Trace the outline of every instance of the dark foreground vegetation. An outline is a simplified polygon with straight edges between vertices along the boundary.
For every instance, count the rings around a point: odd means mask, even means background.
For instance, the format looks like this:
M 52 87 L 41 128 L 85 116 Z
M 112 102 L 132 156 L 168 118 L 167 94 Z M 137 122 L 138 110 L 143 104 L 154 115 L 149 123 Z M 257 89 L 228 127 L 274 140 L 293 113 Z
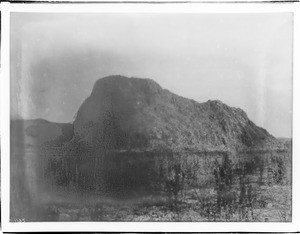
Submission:
M 151 190 L 146 186 L 139 186 L 135 190 L 128 182 L 133 179 L 130 175 L 122 174 L 125 182 L 127 177 L 127 187 L 123 184 L 115 182 L 113 189 L 106 186 L 106 193 L 102 193 L 104 188 L 96 183 L 90 190 L 76 187 L 74 181 L 76 176 L 72 175 L 73 180 L 67 181 L 68 170 L 51 171 L 56 177 L 54 187 L 59 189 L 47 189 L 39 194 L 39 198 L 35 198 L 26 192 L 24 187 L 14 187 L 18 193 L 12 195 L 18 205 L 12 203 L 12 210 L 11 221 L 205 221 L 257 221 L 262 222 L 269 221 L 290 222 L 292 217 L 291 202 L 291 167 L 290 154 L 284 156 L 278 153 L 253 154 L 250 160 L 242 160 L 232 159 L 226 154 L 219 158 L 211 159 L 206 164 L 197 160 L 184 164 L 181 156 L 166 168 L 161 168 L 156 180 L 152 181 Z M 136 178 L 138 182 L 145 181 L 145 178 Z M 157 173 L 153 170 L 153 175 L 147 175 L 152 178 Z M 86 181 L 86 185 L 94 183 L 90 181 Z M 141 167 L 147 172 L 146 167 Z M 82 173 L 77 176 L 82 177 Z

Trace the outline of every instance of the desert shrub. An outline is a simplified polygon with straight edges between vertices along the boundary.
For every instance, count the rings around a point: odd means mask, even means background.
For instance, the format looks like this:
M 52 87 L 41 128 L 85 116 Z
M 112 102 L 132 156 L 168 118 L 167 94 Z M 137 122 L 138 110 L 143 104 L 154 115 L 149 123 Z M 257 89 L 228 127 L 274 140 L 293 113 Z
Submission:
M 181 178 L 183 177 L 183 173 L 181 169 L 181 165 L 180 164 L 176 164 L 174 165 L 173 165 L 168 168 L 169 172 L 169 175 L 165 182 L 165 190 L 167 194 L 168 199 L 170 206 L 170 208 L 173 212 L 173 210 L 177 211 L 178 209 L 179 197 L 179 193 L 181 189 L 182 191 L 183 185 Z
M 215 189 L 217 192 L 217 208 L 220 212 L 221 208 L 221 207 L 225 206 L 230 203 L 232 203 L 231 189 L 233 184 L 233 165 L 231 161 L 228 157 L 227 154 L 224 158 L 223 162 L 220 164 L 216 161 L 215 163 L 216 167 L 214 171 L 215 183 Z
M 252 163 L 234 164 L 226 154 L 222 162 L 215 161 L 214 178 L 214 189 L 215 193 L 211 196 L 203 197 L 198 197 L 201 204 L 200 212 L 209 220 L 218 221 L 245 221 L 254 220 L 254 210 L 265 204 L 259 198 L 259 188 L 256 183 L 253 183 L 250 179 L 249 173 L 253 171 L 253 167 Z
M 275 164 L 275 168 L 273 176 L 273 181 L 277 184 L 283 184 L 284 182 L 285 177 L 286 173 L 286 169 L 285 164 L 282 158 L 280 157 L 276 157 L 275 159 L 274 157 Z
M 284 157 L 280 157 L 282 156 L 275 154 L 271 156 L 271 161 L 269 164 L 267 168 L 268 176 L 268 181 L 267 181 L 269 186 L 274 185 L 282 185 L 286 184 L 288 180 L 287 177 L 287 166 L 285 160 L 284 162 Z

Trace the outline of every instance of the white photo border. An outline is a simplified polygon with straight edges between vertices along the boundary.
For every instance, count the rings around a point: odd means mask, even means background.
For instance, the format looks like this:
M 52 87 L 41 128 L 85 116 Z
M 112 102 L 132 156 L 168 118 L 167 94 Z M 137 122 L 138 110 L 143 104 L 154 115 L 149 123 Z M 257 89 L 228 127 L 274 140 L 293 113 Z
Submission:
M 5 232 L 73 231 L 82 232 L 93 232 L 97 231 L 116 232 L 258 232 L 293 232 L 300 231 L 300 191 L 299 186 L 300 170 L 296 170 L 300 165 L 300 160 L 299 129 L 300 111 L 299 98 L 300 83 L 299 79 L 300 59 L 300 4 L 299 3 L 228 3 L 170 3 L 166 4 L 148 3 L 129 3 L 69 4 L 51 4 L 47 3 L 39 4 L 17 4 L 5 2 L 1 3 L 2 23 L 1 74 L 0 86 L 1 104 L 1 165 L 2 187 L 1 191 L 2 209 L 2 231 Z M 10 182 L 10 134 L 9 130 L 10 122 L 10 12 L 51 12 L 56 13 L 60 12 L 87 13 L 121 12 L 144 13 L 148 12 L 157 13 L 268 13 L 293 12 L 294 17 L 293 64 L 293 142 L 292 213 L 292 222 L 287 223 L 279 222 L 209 222 L 41 222 L 15 223 L 9 221 Z

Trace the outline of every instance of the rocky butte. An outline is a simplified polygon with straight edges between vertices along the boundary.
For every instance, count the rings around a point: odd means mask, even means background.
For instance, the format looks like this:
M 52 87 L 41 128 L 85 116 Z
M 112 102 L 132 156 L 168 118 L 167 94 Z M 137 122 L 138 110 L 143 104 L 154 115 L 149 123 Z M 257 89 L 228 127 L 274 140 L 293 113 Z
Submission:
M 110 76 L 98 80 L 95 84 L 92 93 L 83 103 L 79 109 L 74 124 L 74 138 L 94 147 L 123 151 L 157 151 L 161 150 L 198 152 L 207 151 L 265 150 L 270 149 L 279 149 L 283 146 L 264 129 L 257 126 L 249 119 L 244 111 L 238 108 L 230 107 L 220 101 L 208 101 L 204 103 L 199 103 L 193 100 L 181 97 L 168 91 L 152 80 L 148 79 L 128 78 L 121 76 Z
M 141 193 L 164 192 L 166 185 L 179 178 L 185 178 L 191 174 L 196 178 L 192 186 L 208 186 L 213 180 L 213 174 L 216 164 L 223 162 L 225 158 L 229 158 L 236 165 L 247 165 L 250 169 L 246 172 L 254 175 L 255 180 L 265 183 L 270 179 L 269 168 L 278 168 L 278 160 L 286 162 L 287 154 L 286 147 L 264 129 L 257 126 L 249 119 L 244 111 L 238 108 L 230 107 L 220 101 L 209 101 L 202 103 L 176 95 L 165 89 L 151 79 L 128 78 L 123 76 L 110 76 L 97 80 L 89 97 L 82 103 L 73 122 L 68 124 L 58 124 L 43 120 L 13 120 L 11 124 L 12 161 L 20 162 L 12 164 L 12 177 L 16 187 L 21 184 L 25 184 L 30 191 L 30 196 L 41 197 L 41 192 L 50 193 L 57 188 L 64 188 L 74 192 L 88 191 L 111 196 L 127 193 L 137 194 Z

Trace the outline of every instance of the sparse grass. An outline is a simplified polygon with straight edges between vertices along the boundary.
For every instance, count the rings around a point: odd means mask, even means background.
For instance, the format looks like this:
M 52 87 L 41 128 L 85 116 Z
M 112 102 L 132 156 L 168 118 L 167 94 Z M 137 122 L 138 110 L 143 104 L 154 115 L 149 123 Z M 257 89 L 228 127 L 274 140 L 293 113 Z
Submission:
M 255 204 L 253 204 L 253 209 L 237 204 L 226 205 L 219 210 L 216 205 L 217 197 L 217 192 L 213 189 L 206 189 L 188 190 L 184 198 L 179 196 L 178 210 L 171 210 L 168 204 L 167 197 L 160 195 L 145 196 L 137 199 L 129 199 L 123 200 L 107 199 L 96 197 L 89 199 L 89 203 L 81 203 L 81 205 L 74 201 L 70 202 L 65 201 L 63 202 L 50 203 L 40 208 L 39 213 L 39 221 L 105 221 L 160 222 L 169 222 L 173 221 L 194 222 L 221 221 L 227 221 L 231 222 L 242 221 L 250 221 L 263 222 L 268 221 L 287 222 L 291 221 L 291 187 L 287 185 L 276 185 L 272 186 L 261 186 L 259 195 Z

